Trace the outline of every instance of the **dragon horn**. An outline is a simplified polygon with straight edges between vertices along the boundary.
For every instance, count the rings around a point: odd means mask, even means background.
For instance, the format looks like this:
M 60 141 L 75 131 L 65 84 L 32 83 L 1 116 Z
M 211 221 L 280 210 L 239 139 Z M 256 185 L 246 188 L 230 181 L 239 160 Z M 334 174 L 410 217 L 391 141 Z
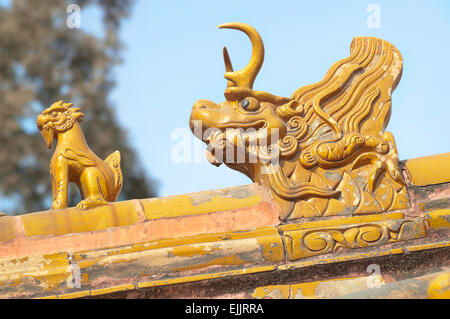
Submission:
M 227 50 L 224 47 L 224 59 L 226 70 L 225 77 L 228 81 L 228 87 L 233 86 L 242 87 L 252 89 L 254 81 L 264 61 L 264 47 L 262 39 L 256 30 L 249 25 L 244 23 L 234 22 L 235 23 L 230 23 L 219 25 L 219 28 L 225 28 L 239 30 L 247 34 L 252 44 L 252 55 L 249 64 L 241 70 L 234 72 L 231 63 Z
M 229 55 L 226 47 L 224 47 L 223 50 L 223 55 L 224 59 L 225 67 L 226 72 L 229 73 L 234 71 Z M 231 81 L 227 81 L 227 87 L 233 87 L 234 85 L 235 84 Z

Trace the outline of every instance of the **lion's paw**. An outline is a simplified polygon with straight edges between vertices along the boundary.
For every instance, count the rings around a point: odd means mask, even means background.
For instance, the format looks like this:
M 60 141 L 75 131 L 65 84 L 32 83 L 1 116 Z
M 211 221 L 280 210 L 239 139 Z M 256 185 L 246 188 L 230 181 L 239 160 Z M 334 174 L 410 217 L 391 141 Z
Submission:
M 91 208 L 108 204 L 109 203 L 102 198 L 92 199 L 93 198 L 88 198 L 79 202 L 76 206 L 78 208 L 82 210 L 90 209 Z

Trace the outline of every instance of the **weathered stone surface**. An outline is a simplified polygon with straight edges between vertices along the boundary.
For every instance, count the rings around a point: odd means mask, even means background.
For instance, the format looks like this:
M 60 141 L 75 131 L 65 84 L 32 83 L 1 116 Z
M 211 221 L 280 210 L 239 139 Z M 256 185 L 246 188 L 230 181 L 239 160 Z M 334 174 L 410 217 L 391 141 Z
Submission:
M 21 216 L 0 218 L 0 298 L 72 298 L 91 297 L 100 298 L 122 296 L 137 298 L 144 297 L 301 298 L 332 298 L 364 290 L 366 282 L 375 278 L 367 269 L 372 263 L 380 266 L 379 282 L 390 283 L 446 269 L 449 264 L 450 235 L 449 218 L 450 183 L 422 186 L 410 185 L 405 174 L 411 204 L 409 208 L 394 212 L 356 216 L 331 216 L 307 219 L 301 222 L 280 222 L 280 209 L 265 188 L 256 184 L 220 190 L 162 198 L 120 202 L 82 211 L 75 208 L 42 212 Z
M 129 201 L 113 203 L 87 210 L 72 208 L 35 213 L 14 217 L 2 217 L 0 221 L 3 230 L 0 234 L 1 249 L 0 258 L 12 257 L 19 258 L 37 254 L 50 254 L 65 251 L 76 252 L 168 239 L 227 232 L 242 231 L 279 224 L 278 208 L 271 200 L 269 196 L 261 186 L 254 184 L 235 188 L 155 199 Z
M 403 280 L 385 285 L 382 285 L 376 289 L 367 289 L 360 292 L 353 292 L 353 293 L 340 296 L 340 298 L 347 299 L 424 299 L 430 297 L 429 293 L 429 289 L 431 282 L 439 276 L 449 272 L 438 272 L 422 276 Z

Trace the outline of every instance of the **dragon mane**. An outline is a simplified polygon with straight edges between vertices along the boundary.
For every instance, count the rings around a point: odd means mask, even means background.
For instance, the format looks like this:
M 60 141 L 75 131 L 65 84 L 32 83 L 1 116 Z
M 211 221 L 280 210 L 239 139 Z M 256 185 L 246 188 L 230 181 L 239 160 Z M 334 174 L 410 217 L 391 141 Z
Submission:
M 340 138 L 344 132 L 360 132 L 361 134 L 380 135 L 389 121 L 391 109 L 391 95 L 400 80 L 402 72 L 402 58 L 400 52 L 389 42 L 373 37 L 356 37 L 351 44 L 351 52 L 350 56 L 335 63 L 328 71 L 323 79 L 318 83 L 302 87 L 295 91 L 291 97 L 303 107 L 303 117 L 310 129 L 302 139 L 301 144 L 304 148 L 316 139 L 312 137 L 326 133 L 331 128 L 335 138 Z

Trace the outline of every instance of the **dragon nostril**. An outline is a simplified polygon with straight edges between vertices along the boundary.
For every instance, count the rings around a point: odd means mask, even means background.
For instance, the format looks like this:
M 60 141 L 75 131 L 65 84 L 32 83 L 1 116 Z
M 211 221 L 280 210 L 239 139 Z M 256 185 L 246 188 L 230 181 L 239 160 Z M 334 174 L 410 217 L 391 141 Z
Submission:
M 194 109 L 205 109 L 207 108 L 207 104 L 203 101 L 197 101 L 194 105 Z

